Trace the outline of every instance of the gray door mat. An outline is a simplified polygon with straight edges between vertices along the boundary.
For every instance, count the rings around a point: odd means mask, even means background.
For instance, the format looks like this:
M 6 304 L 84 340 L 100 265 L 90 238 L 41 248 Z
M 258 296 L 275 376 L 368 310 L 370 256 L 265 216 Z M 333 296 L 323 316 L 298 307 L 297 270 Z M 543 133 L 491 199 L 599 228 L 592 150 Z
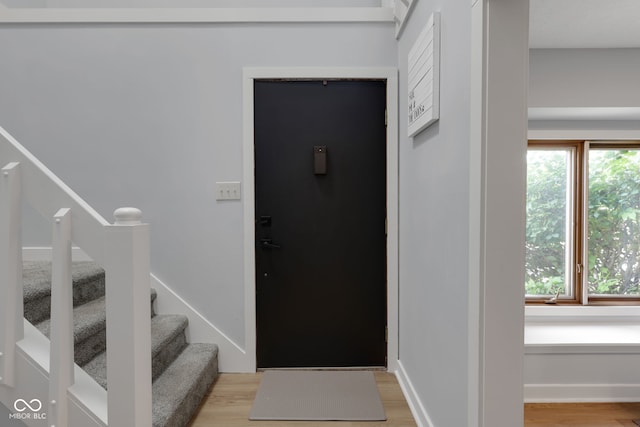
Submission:
M 386 421 L 386 416 L 373 373 L 369 371 L 315 371 L 293 370 L 275 370 L 264 372 L 249 416 L 249 420 L 299 420 L 322 421 Z

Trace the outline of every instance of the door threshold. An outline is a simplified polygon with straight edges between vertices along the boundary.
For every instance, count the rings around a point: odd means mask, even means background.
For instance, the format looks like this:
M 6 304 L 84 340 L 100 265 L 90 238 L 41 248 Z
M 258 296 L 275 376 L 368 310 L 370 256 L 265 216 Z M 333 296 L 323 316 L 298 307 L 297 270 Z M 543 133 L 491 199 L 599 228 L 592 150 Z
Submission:
M 383 366 L 374 366 L 370 367 L 290 367 L 268 368 L 257 368 L 257 372 L 262 372 L 274 370 L 283 370 L 314 371 L 380 371 L 384 372 L 388 370 L 388 368 Z

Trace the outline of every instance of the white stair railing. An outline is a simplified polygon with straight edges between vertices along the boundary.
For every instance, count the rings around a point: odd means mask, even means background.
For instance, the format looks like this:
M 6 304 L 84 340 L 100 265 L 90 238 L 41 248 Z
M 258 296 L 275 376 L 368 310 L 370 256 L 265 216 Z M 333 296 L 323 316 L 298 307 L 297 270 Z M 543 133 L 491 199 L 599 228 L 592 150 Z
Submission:
M 52 259 L 50 345 L 50 366 L 56 369 L 50 367 L 48 425 L 59 426 L 68 426 L 68 406 L 67 391 L 74 383 L 73 297 L 71 268 L 72 264 L 71 249 L 71 214 L 68 208 L 59 209 L 54 218 L 52 245 Z
M 105 252 L 107 319 L 107 358 L 108 408 L 109 426 L 152 426 L 151 370 L 150 303 L 149 226 L 141 223 L 141 212 L 134 208 L 122 208 L 115 211 L 115 225 L 106 228 Z
M 20 213 L 21 205 L 21 184 L 20 165 L 16 162 L 9 162 L 2 170 L 2 176 L 0 176 L 0 334 L 0 384 L 11 387 L 15 385 L 15 366 L 16 342 L 22 339 L 24 335 L 23 324 L 23 295 L 22 276 L 21 217 Z
M 141 223 L 141 212 L 134 208 L 122 208 L 115 211 L 115 224 L 110 224 L 103 218 L 4 130 L 0 126 L 0 166 L 4 165 L 0 179 L 0 385 L 14 388 L 18 379 L 14 377 L 17 342 L 23 338 L 22 242 L 20 237 L 22 200 L 26 201 L 46 218 L 53 218 L 53 241 L 51 339 L 49 371 L 49 425 L 73 427 L 69 425 L 69 389 L 73 384 L 73 312 L 71 270 L 71 240 L 106 270 L 107 362 L 107 420 L 103 420 L 105 425 L 120 427 L 152 427 L 151 384 L 150 291 L 149 226 Z

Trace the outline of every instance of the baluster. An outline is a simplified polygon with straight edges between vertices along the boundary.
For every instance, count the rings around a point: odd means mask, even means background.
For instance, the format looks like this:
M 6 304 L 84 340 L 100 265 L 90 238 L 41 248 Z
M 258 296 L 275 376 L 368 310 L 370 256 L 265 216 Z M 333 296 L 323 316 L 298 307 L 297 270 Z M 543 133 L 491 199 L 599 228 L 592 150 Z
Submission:
M 15 383 L 15 352 L 16 342 L 22 339 L 24 335 L 23 316 L 22 256 L 21 227 L 21 184 L 19 163 L 13 162 L 3 167 L 0 179 L 0 384 L 13 387 Z
M 152 426 L 150 307 L 149 301 L 150 293 L 149 226 L 141 223 L 141 212 L 134 208 L 120 208 L 114 212 L 115 224 L 106 228 L 105 255 L 106 285 L 108 416 L 109 425 L 121 427 L 148 427 Z
M 52 248 L 53 250 L 51 292 L 51 315 L 50 338 L 51 343 L 50 360 L 50 370 L 48 423 L 53 426 L 68 426 L 68 405 L 67 390 L 74 382 L 73 300 L 72 282 L 71 233 L 71 210 L 66 208 L 58 211 L 54 217 Z

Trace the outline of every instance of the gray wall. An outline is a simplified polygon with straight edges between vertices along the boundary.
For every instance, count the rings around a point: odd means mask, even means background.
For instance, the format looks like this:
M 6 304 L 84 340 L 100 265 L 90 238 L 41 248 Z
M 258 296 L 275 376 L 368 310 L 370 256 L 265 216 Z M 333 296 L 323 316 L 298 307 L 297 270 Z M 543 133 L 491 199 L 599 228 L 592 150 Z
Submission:
M 33 7 L 40 8 L 44 7 L 53 8 L 61 8 L 65 7 L 76 8 L 105 7 L 107 8 L 126 7 L 247 7 L 347 7 L 375 7 L 380 6 L 380 0 L 0 0 L 0 4 L 4 4 L 8 7 L 16 8 Z
M 530 49 L 530 72 L 529 107 L 640 107 L 640 49 Z
M 22 421 L 9 418 L 11 411 L 0 402 L 0 426 L 5 427 L 25 427 L 25 425 Z
M 144 220 L 151 224 L 152 271 L 240 346 L 244 344 L 243 236 L 242 201 L 215 202 L 215 181 L 242 180 L 242 67 L 247 66 L 396 66 L 397 50 L 392 23 L 366 24 L 339 24 L 105 25 L 0 25 L 0 56 L 4 62 L 0 71 L 0 124 L 109 221 L 115 208 L 132 205 L 142 209 Z M 36 233 L 26 227 L 25 246 L 49 245 L 50 232 Z
M 0 4 L 4 4 L 6 7 L 25 8 L 42 8 L 47 6 L 47 0 L 0 0 Z
M 468 1 L 423 0 L 418 2 L 399 43 L 400 95 L 400 359 L 435 426 L 467 426 L 467 388 L 468 292 L 469 156 L 471 7 Z M 433 11 L 441 11 L 441 76 L 440 87 L 441 101 L 440 120 L 413 139 L 407 138 L 407 54 Z
M 46 1 L 48 7 L 107 7 L 111 8 L 116 7 L 230 7 L 232 8 L 239 7 L 343 7 L 347 6 L 352 7 L 373 7 L 380 6 L 380 0 L 39 0 Z

